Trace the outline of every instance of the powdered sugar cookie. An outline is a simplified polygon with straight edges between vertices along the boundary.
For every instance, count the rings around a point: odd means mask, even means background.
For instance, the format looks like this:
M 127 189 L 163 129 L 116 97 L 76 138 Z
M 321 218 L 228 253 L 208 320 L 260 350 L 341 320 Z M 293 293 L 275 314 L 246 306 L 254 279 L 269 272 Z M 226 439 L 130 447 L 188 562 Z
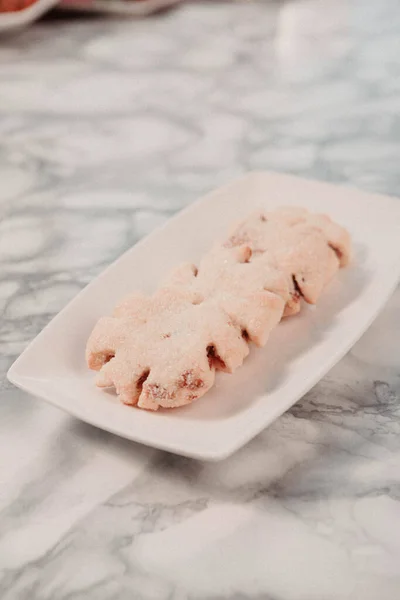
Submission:
M 160 407 L 175 407 L 187 404 L 206 393 L 213 384 L 216 370 L 231 372 L 241 365 L 249 350 L 239 328 L 235 327 L 225 312 L 214 304 L 205 302 L 200 305 L 191 305 L 177 313 L 163 314 L 139 325 L 136 320 L 129 317 L 107 317 L 99 320 L 90 337 L 87 345 L 86 356 L 89 367 L 99 371 L 96 383 L 100 387 L 114 387 L 121 400 L 125 403 L 156 411 Z
M 320 230 L 327 240 L 329 245 L 335 252 L 339 260 L 341 268 L 347 266 L 351 258 L 351 240 L 350 235 L 347 230 L 330 219 L 327 215 L 320 214 L 312 215 L 312 214 L 307 217 L 306 223 Z
M 217 369 L 231 373 L 242 364 L 249 351 L 247 342 L 251 341 L 261 347 L 265 344 L 271 331 L 283 317 L 299 312 L 301 297 L 314 305 L 323 289 L 340 266 L 347 264 L 350 254 L 350 239 L 347 232 L 325 215 L 313 215 L 304 209 L 290 207 L 271 212 L 257 212 L 236 226 L 227 240 L 207 253 L 197 266 L 189 263 L 181 265 L 170 274 L 162 286 L 151 297 L 137 292 L 122 300 L 114 310 L 113 316 L 100 319 L 89 338 L 86 351 L 88 366 L 98 372 L 96 384 L 100 387 L 114 387 L 124 403 L 152 410 L 182 406 L 205 394 L 213 384 Z
M 301 295 L 309 303 L 315 304 L 324 288 L 339 267 L 337 253 L 329 242 L 320 225 L 309 224 L 308 213 L 302 209 L 295 209 L 283 209 L 274 213 L 256 213 L 238 225 L 225 243 L 226 247 L 230 248 L 244 244 L 250 246 L 256 259 L 257 255 L 267 254 L 270 260 L 286 274 L 291 292 L 291 298 L 285 310 L 285 316 L 299 311 L 299 302 Z
M 309 225 L 321 231 L 325 237 L 327 242 L 335 252 L 337 254 L 341 267 L 345 266 L 349 263 L 351 256 L 351 239 L 347 230 L 343 227 L 336 223 L 328 216 L 324 214 L 314 214 L 301 207 L 282 207 L 272 212 L 265 213 L 261 212 L 259 213 L 266 221 L 291 226 L 301 223 Z
M 265 345 L 270 332 L 281 319 L 285 304 L 289 297 L 289 291 L 286 278 L 282 271 L 277 270 L 265 255 L 256 262 L 251 261 L 252 253 L 248 246 L 242 246 L 237 248 L 228 249 L 221 247 L 216 247 L 205 256 L 200 263 L 198 268 L 191 264 L 181 265 L 170 275 L 165 284 L 168 287 L 193 292 L 193 303 L 205 300 L 214 302 L 227 313 L 232 321 L 240 327 L 246 337 L 260 347 Z

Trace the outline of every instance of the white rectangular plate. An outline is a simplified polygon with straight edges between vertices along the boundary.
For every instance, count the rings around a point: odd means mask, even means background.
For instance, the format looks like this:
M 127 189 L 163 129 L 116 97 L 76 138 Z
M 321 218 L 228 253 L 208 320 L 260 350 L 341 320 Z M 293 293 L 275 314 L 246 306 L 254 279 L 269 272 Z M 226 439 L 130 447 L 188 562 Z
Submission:
M 8 377 L 15 385 L 50 402 L 82 420 L 119 435 L 148 445 L 197 458 L 216 460 L 226 457 L 243 445 L 290 407 L 306 392 L 345 354 L 372 322 L 395 287 L 400 275 L 400 200 L 273 173 L 253 173 L 202 198 L 132 248 L 82 291 L 36 338 L 9 370 Z M 224 235 L 230 224 L 259 206 L 268 209 L 290 204 L 326 213 L 349 229 L 354 242 L 355 256 L 351 266 L 341 271 L 325 292 L 317 308 L 304 307 L 300 315 L 284 321 L 275 329 L 265 349 L 253 349 L 244 366 L 233 375 L 218 374 L 216 385 L 207 395 L 191 405 L 180 409 L 151 413 L 123 405 L 111 394 L 95 388 L 92 373 L 87 370 L 84 358 L 86 340 L 98 318 L 109 313 L 121 296 L 133 290 L 153 291 L 167 271 L 182 261 L 197 261 L 216 239 Z

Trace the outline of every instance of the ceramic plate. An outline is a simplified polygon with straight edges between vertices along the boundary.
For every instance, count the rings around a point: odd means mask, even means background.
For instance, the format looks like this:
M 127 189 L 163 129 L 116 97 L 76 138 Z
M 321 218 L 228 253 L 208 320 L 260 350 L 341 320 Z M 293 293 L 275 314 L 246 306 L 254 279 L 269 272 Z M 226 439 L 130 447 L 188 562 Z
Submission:
M 143 17 L 167 8 L 182 1 L 183 0 L 143 0 L 139 1 L 131 0 L 60 0 L 60 8 L 67 9 L 89 12 L 107 13 L 117 15 L 123 15 L 137 17 Z
M 204 459 L 217 460 L 228 456 L 266 427 L 297 401 L 345 354 L 372 322 L 397 284 L 400 272 L 400 200 L 273 173 L 254 173 L 213 192 L 196 202 L 128 251 L 81 292 L 38 336 L 11 367 L 8 376 L 11 382 L 29 392 L 46 400 L 82 420 L 126 438 L 183 455 Z M 284 204 L 300 205 L 315 211 L 325 212 L 349 229 L 354 240 L 355 256 L 352 265 L 342 270 L 326 290 L 316 309 L 305 306 L 299 316 L 286 320 L 277 327 L 264 349 L 253 348 L 244 366 L 233 375 L 218 374 L 216 385 L 208 394 L 191 405 L 180 409 L 153 413 L 122 405 L 113 394 L 97 389 L 93 384 L 94 374 L 87 370 L 84 359 L 86 341 L 97 319 L 110 312 L 120 297 L 134 289 L 151 292 L 168 270 L 181 261 L 197 261 L 216 239 L 223 235 L 232 222 L 260 206 L 270 210 Z
M 11 31 L 25 26 L 38 19 L 57 4 L 58 0 L 37 0 L 35 3 L 24 9 L 19 11 L 5 12 L 0 12 L 0 33 L 2 32 Z
M 155 12 L 165 9 L 170 6 L 180 2 L 183 0 L 145 0 L 138 2 L 127 0 L 36 0 L 35 3 L 22 10 L 10 12 L 0 12 L 0 33 L 24 27 L 38 19 L 49 10 L 57 5 L 61 8 L 89 12 L 94 12 L 116 14 L 138 17 L 143 17 Z

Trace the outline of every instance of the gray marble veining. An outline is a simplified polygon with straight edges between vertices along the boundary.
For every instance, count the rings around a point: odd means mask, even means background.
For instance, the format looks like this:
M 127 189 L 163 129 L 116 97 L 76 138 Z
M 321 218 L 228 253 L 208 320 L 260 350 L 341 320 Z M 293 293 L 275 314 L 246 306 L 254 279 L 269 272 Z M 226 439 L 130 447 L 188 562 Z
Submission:
M 290 0 L 279 2 L 197 2 L 142 22 L 98 19 L 43 21 L 16 36 L 0 39 L 0 367 L 4 374 L 16 355 L 81 288 L 130 245 L 203 192 L 250 169 L 275 169 L 397 195 L 400 188 L 400 15 L 397 0 Z M 3 600 L 343 600 L 399 600 L 400 584 L 400 293 L 396 293 L 375 323 L 349 354 L 305 397 L 273 425 L 230 459 L 209 465 L 148 449 L 87 426 L 1 381 L 0 426 L 0 595 Z

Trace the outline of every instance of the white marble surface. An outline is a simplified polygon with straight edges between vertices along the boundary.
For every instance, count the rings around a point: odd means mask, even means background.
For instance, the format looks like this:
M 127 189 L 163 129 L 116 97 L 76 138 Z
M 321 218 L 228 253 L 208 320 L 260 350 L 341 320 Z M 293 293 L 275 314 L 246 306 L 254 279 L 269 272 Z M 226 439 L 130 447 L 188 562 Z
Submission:
M 400 190 L 400 15 L 397 0 L 297 0 L 284 2 L 197 3 L 141 23 L 101 20 L 48 21 L 0 42 L 0 237 L 1 370 L 4 374 L 11 361 L 73 295 L 132 243 L 205 191 L 251 168 L 272 168 L 394 194 Z M 343 600 L 399 600 L 400 584 L 400 295 L 398 291 L 377 321 L 343 361 L 296 406 L 234 457 L 217 464 L 203 464 L 141 447 L 85 425 L 1 381 L 0 424 L 0 597 L 4 600 Z

